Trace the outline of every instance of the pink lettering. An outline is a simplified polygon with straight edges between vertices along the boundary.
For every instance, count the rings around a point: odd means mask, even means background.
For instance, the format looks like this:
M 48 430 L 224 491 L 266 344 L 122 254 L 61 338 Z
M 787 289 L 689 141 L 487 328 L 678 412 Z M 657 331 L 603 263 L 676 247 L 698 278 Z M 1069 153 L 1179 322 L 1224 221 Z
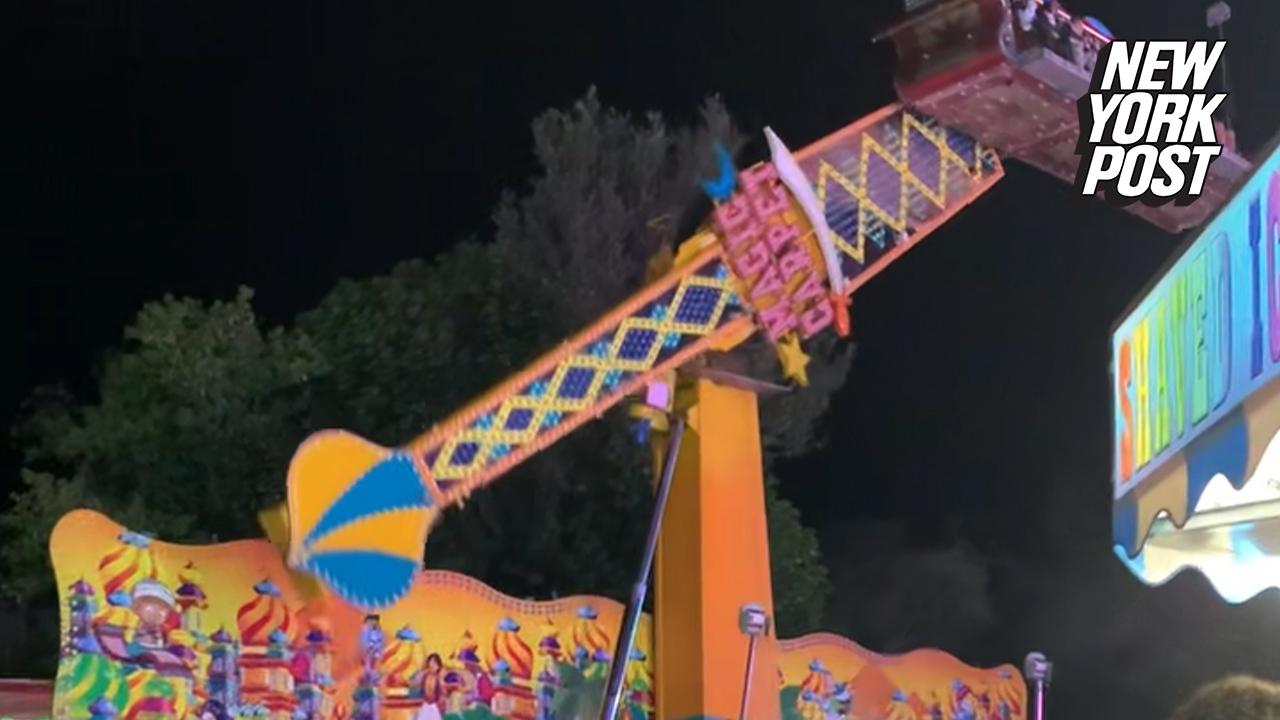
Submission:
M 776 294 L 779 298 L 779 304 L 787 304 L 782 301 L 785 294 L 785 287 L 783 279 L 776 266 L 770 264 L 764 271 L 760 278 L 752 285 L 749 293 L 751 302 L 756 303 L 761 299 Z
M 761 218 L 768 218 L 782 213 L 790 209 L 790 197 L 785 187 L 780 184 L 767 189 L 763 189 L 758 193 L 752 193 L 752 202 L 756 215 Z
M 760 312 L 759 316 L 761 322 L 764 326 L 766 334 L 772 341 L 777 342 L 788 333 L 796 329 L 797 319 L 786 302 L 780 302 L 765 310 Z
M 784 278 L 789 279 L 798 273 L 804 271 L 808 271 L 812 269 L 812 259 L 808 251 L 804 247 L 796 246 L 791 249 L 788 253 L 780 258 L 778 262 L 779 267 Z
M 830 327 L 833 323 L 835 315 L 831 302 L 818 302 L 800 315 L 799 321 L 801 333 L 804 339 L 808 339 Z
M 804 278 L 802 283 L 793 296 L 793 303 L 798 307 L 804 306 L 816 298 L 823 298 L 825 294 L 823 287 L 816 275 L 810 274 Z
M 737 227 L 733 232 L 725 233 L 723 237 L 724 245 L 730 254 L 740 251 L 743 246 L 758 239 L 761 233 L 761 225 L 753 218 L 749 218 L 748 222 Z
M 789 223 L 782 222 L 769 224 L 765 231 L 765 239 L 768 241 L 772 251 L 776 255 L 780 255 L 788 243 L 798 240 L 800 236 L 800 229 L 794 225 Z
M 749 197 L 740 194 L 734 196 L 731 200 L 716 207 L 713 216 L 720 229 L 727 247 L 732 251 L 744 238 L 744 233 L 753 233 L 758 231 L 758 224 L 751 212 Z
M 739 180 L 745 194 L 752 195 L 756 193 L 759 186 L 775 182 L 778 178 L 776 169 L 772 163 L 762 163 L 740 172 Z
M 771 257 L 767 245 L 764 241 L 757 241 L 751 245 L 742 253 L 734 257 L 731 261 L 741 280 L 749 282 L 767 267 L 771 266 Z

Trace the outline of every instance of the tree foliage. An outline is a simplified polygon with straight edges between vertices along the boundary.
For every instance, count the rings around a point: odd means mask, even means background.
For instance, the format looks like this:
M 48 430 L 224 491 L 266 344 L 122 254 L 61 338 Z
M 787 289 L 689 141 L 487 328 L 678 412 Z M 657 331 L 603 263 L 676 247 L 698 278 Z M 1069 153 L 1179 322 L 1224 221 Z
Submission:
M 767 475 L 765 487 L 765 500 L 770 546 L 770 563 L 776 617 L 780 636 L 793 637 L 821 629 L 831 585 L 816 534 L 804 524 L 796 507 L 780 495 L 776 476 Z
M 38 599 L 52 590 L 52 571 L 48 550 L 51 531 L 64 514 L 76 509 L 85 508 L 111 512 L 116 520 L 127 526 L 139 528 L 155 528 L 168 537 L 183 537 L 189 530 L 186 520 L 178 516 L 166 516 L 152 511 L 144 505 L 140 496 L 133 496 L 129 502 L 108 507 L 89 492 L 82 478 L 66 479 L 24 469 L 21 473 L 22 489 L 12 495 L 13 506 L 0 517 L 0 532 L 5 542 L 0 548 L 0 561 L 5 569 L 2 586 L 4 593 L 24 604 Z
M 54 390 L 39 390 L 18 433 L 28 464 L 24 487 L 0 521 L 4 578 L 11 593 L 30 599 L 51 588 L 44 541 L 57 517 L 74 506 L 95 507 L 132 526 L 176 541 L 196 542 L 256 535 L 255 511 L 281 498 L 286 465 L 297 443 L 316 428 L 340 426 L 388 445 L 408 441 L 638 288 L 653 252 L 678 240 L 706 213 L 695 180 L 713 172 L 712 147 L 718 140 L 735 149 L 743 144 L 722 104 L 709 100 L 695 126 L 673 129 L 655 114 L 639 120 L 603 106 L 591 92 L 570 109 L 543 114 L 532 126 L 540 171 L 525 191 L 505 195 L 495 211 L 493 240 L 463 242 L 434 260 L 408 260 L 381 277 L 340 283 L 329 296 L 286 328 L 265 329 L 255 316 L 250 291 L 216 302 L 168 298 L 146 305 L 125 332 L 124 344 L 102 363 L 96 397 L 84 402 Z M 617 412 L 543 452 L 448 518 L 430 539 L 427 563 L 468 572 L 513 594 L 543 596 L 589 591 L 624 598 L 638 560 L 651 502 L 648 454 L 633 441 Z M 791 633 L 812 629 L 821 615 L 827 584 L 814 536 L 770 481 L 767 492 L 779 628 Z M 762 417 L 769 458 L 802 453 L 815 446 L 828 397 L 848 372 L 850 354 L 833 343 L 820 346 L 811 366 L 814 389 L 767 402 Z M 762 374 L 772 371 L 772 353 L 757 343 L 741 352 Z
M 243 288 L 234 299 L 206 304 L 195 300 L 168 298 L 146 305 L 124 333 L 125 347 L 107 358 L 101 370 L 96 403 L 80 404 L 65 395 L 43 392 L 20 433 L 31 466 L 67 470 L 87 495 L 118 513 L 135 504 L 151 513 L 152 531 L 183 529 L 174 539 L 186 542 L 255 534 L 255 510 L 283 497 L 282 477 L 294 447 L 305 435 L 308 414 L 307 383 L 323 369 L 322 360 L 305 335 L 287 330 L 262 331 L 251 306 L 252 292 Z

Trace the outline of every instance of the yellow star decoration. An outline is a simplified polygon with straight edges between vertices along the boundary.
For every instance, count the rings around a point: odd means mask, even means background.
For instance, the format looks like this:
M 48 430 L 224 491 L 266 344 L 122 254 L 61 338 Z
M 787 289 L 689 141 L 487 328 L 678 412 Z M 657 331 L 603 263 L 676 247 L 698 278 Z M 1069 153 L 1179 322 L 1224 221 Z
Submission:
M 784 376 L 802 386 L 808 386 L 808 380 L 806 368 L 810 359 L 801 347 L 798 335 L 792 332 L 780 340 L 775 347 L 783 372 Z

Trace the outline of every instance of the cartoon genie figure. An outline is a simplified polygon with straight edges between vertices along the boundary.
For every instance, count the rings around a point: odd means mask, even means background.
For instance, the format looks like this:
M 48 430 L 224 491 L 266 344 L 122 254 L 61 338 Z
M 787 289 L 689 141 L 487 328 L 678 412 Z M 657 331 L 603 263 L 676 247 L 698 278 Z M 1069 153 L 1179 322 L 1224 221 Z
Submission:
M 364 673 L 372 677 L 376 677 L 376 671 L 386 646 L 385 634 L 382 629 L 380 616 L 376 614 L 365 615 L 364 622 L 359 635 L 363 658 Z
M 143 579 L 134 586 L 131 595 L 131 609 L 138 618 L 139 622 L 133 641 L 141 649 L 164 649 L 166 645 L 166 635 L 175 606 L 174 594 L 163 584 L 153 579 Z

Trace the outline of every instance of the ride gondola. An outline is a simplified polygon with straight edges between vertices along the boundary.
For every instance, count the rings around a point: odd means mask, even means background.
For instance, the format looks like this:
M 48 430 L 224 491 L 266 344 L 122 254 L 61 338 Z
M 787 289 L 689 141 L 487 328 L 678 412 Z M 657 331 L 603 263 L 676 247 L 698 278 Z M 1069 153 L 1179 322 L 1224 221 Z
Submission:
M 1075 154 L 1079 131 L 1077 100 L 1088 92 L 1097 51 L 1114 38 L 1104 24 L 1093 18 L 1074 18 L 1059 5 L 1038 0 L 953 0 L 917 6 L 900 22 L 881 36 L 893 40 L 898 56 L 894 87 L 904 103 L 976 138 L 1002 152 L 1072 184 L 1081 158 Z M 1206 223 L 1251 170 L 1251 163 L 1235 151 L 1233 139 L 1227 138 L 1223 154 L 1211 164 L 1203 195 L 1190 205 L 1150 207 L 1135 202 L 1128 211 L 1170 232 L 1177 233 Z

